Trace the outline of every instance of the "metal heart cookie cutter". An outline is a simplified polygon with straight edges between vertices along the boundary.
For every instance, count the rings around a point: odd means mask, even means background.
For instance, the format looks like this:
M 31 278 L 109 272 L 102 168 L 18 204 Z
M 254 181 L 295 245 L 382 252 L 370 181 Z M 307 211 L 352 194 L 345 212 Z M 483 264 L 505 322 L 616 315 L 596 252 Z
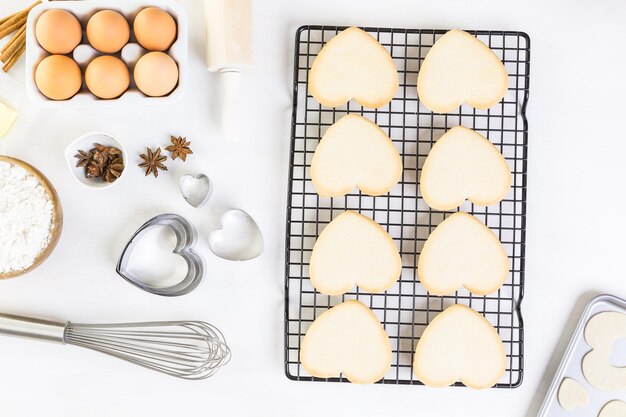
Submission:
M 224 259 L 232 261 L 245 261 L 253 259 L 261 255 L 264 247 L 262 234 L 260 228 L 252 217 L 244 211 L 239 209 L 227 210 L 221 217 L 220 222 L 220 227 L 209 234 L 209 246 L 211 251 L 217 256 Z
M 116 266 L 116 272 L 127 281 L 137 287 L 153 294 L 164 296 L 179 296 L 189 293 L 198 286 L 204 275 L 204 260 L 192 250 L 197 238 L 196 228 L 188 221 L 178 214 L 160 214 L 147 221 L 134 233 L 126 245 Z M 172 230 L 176 237 L 176 244 L 172 252 L 182 257 L 188 266 L 186 277 L 175 285 L 162 287 L 148 284 L 128 269 L 128 264 L 133 250 L 141 239 L 142 235 L 153 227 L 165 226 Z
M 197 174 L 195 175 L 187 174 L 182 176 L 179 182 L 180 191 L 184 199 L 194 208 L 198 208 L 208 201 L 212 193 L 213 187 L 210 178 L 203 174 Z

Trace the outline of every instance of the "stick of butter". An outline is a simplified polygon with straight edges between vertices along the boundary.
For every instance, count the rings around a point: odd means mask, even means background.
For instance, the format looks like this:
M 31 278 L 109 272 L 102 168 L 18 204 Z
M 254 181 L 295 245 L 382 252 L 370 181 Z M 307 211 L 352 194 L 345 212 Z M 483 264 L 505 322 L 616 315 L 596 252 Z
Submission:
M 9 131 L 17 117 L 17 112 L 0 102 L 0 138 L 2 137 Z

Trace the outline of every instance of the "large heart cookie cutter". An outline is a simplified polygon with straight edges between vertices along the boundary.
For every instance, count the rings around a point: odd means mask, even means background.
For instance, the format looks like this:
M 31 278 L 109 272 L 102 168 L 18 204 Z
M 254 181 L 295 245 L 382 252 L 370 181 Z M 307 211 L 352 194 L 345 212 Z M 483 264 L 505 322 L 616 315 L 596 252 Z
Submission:
M 184 218 L 176 214 L 168 214 L 159 215 L 147 221 L 133 234 L 123 251 L 117 264 L 116 271 L 120 276 L 130 283 L 143 290 L 160 296 L 178 296 L 186 294 L 195 289 L 202 279 L 204 274 L 204 263 L 201 257 L 191 249 L 195 243 L 197 236 L 196 228 Z M 185 278 L 175 285 L 164 287 L 155 286 L 148 284 L 129 270 L 128 265 L 133 250 L 145 232 L 156 226 L 168 226 L 176 235 L 176 245 L 172 252 L 182 257 L 187 264 L 188 268 Z

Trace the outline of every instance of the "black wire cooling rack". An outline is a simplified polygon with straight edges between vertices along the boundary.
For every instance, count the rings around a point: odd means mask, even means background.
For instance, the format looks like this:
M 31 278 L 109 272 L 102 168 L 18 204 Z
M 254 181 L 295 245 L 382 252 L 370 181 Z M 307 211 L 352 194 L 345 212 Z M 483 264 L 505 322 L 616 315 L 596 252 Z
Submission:
M 391 103 L 381 109 L 366 109 L 352 102 L 334 109 L 321 106 L 308 93 L 307 77 L 313 61 L 323 45 L 346 27 L 302 26 L 296 32 L 290 163 L 286 238 L 285 327 L 285 372 L 290 379 L 304 381 L 347 381 L 342 377 L 324 379 L 311 377 L 299 362 L 300 344 L 306 331 L 315 318 L 331 307 L 349 299 L 359 299 L 373 310 L 389 335 L 393 351 L 392 367 L 380 384 L 419 384 L 412 371 L 413 353 L 420 335 L 431 320 L 448 306 L 457 303 L 468 305 L 482 314 L 494 325 L 503 340 L 507 356 L 507 370 L 495 387 L 510 388 L 520 386 L 523 375 L 523 324 L 520 307 L 524 285 L 527 147 L 527 124 L 525 112 L 529 89 L 530 38 L 525 33 L 504 31 L 469 31 L 492 49 L 504 63 L 509 75 L 509 89 L 502 102 L 488 110 L 478 110 L 465 105 L 448 114 L 434 114 L 420 104 L 416 91 L 417 73 L 428 50 L 446 30 L 427 30 L 364 28 L 390 51 L 399 72 L 400 90 Z M 416 270 L 418 256 L 425 240 L 437 225 L 451 214 L 430 209 L 419 195 L 418 182 L 422 165 L 433 143 L 448 129 L 457 125 L 472 128 L 493 142 L 506 158 L 514 176 L 509 195 L 497 205 L 483 208 L 467 202 L 459 208 L 476 216 L 496 233 L 509 254 L 511 269 L 507 281 L 498 292 L 487 296 L 475 296 L 464 289 L 444 297 L 430 295 L 418 282 Z M 385 294 L 372 294 L 356 289 L 342 296 L 327 296 L 316 293 L 309 279 L 309 261 L 314 242 L 325 225 L 346 209 L 358 211 L 374 219 L 386 229 L 399 247 L 403 263 L 402 273 L 398 282 Z M 337 198 L 322 198 L 317 195 L 310 180 L 310 163 L 317 144 L 327 128 L 348 112 L 359 114 L 372 120 L 390 136 L 402 156 L 404 169 L 401 181 L 387 196 L 373 197 L 356 192 Z

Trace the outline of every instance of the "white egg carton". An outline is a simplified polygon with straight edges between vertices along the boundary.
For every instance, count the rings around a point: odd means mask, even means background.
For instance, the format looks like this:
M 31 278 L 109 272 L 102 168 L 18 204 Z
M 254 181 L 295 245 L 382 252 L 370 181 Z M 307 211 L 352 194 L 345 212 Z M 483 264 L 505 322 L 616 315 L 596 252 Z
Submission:
M 582 371 L 581 365 L 583 357 L 591 350 L 590 346 L 585 342 L 584 333 L 586 325 L 590 318 L 601 312 L 610 311 L 615 311 L 626 314 L 626 301 L 611 295 L 601 295 L 594 298 L 586 307 L 576 328 L 546 396 L 538 417 L 575 417 L 598 416 L 603 406 L 613 400 L 620 400 L 626 402 L 626 392 L 614 392 L 600 391 L 587 382 Z M 577 407 L 571 411 L 567 411 L 560 406 L 558 399 L 558 392 L 561 382 L 568 377 L 574 379 L 582 385 L 589 395 L 589 403 L 585 408 Z
M 177 2 L 165 0 L 92 0 L 88 1 L 55 1 L 43 3 L 32 9 L 28 16 L 26 31 L 26 87 L 28 95 L 33 102 L 46 108 L 112 108 L 152 104 L 168 104 L 181 98 L 187 86 L 188 44 L 188 21 L 185 9 Z M 62 101 L 50 100 L 39 91 L 35 83 L 35 70 L 38 64 L 50 54 L 39 45 L 35 35 L 35 25 L 42 13 L 50 9 L 61 9 L 69 11 L 80 20 L 83 30 L 83 38 L 80 45 L 69 56 L 78 62 L 83 74 L 83 84 L 80 91 L 70 99 Z M 169 95 L 162 97 L 148 97 L 138 90 L 133 79 L 133 69 L 136 62 L 146 51 L 137 44 L 132 31 L 132 24 L 135 17 L 142 9 L 151 6 L 158 7 L 170 13 L 177 22 L 177 39 L 167 52 L 176 61 L 179 71 L 178 85 Z M 84 73 L 87 65 L 94 57 L 105 54 L 96 51 L 89 45 L 85 33 L 86 24 L 90 17 L 99 11 L 105 9 L 117 11 L 127 17 L 131 30 L 131 39 L 122 51 L 112 55 L 119 57 L 128 64 L 131 77 L 130 87 L 120 98 L 109 100 L 100 99 L 89 92 L 84 81 Z

